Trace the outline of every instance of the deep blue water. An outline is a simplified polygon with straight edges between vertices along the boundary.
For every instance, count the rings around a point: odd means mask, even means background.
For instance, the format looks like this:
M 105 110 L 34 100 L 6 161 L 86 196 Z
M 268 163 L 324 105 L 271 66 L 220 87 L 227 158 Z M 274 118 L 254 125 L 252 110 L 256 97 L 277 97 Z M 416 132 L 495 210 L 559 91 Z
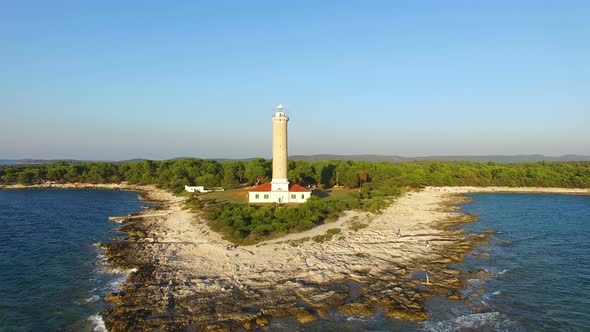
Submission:
M 121 235 L 116 232 L 117 224 L 108 222 L 108 216 L 121 215 L 137 212 L 141 209 L 142 204 L 137 193 L 124 191 L 65 189 L 36 190 L 0 190 L 0 331 L 48 331 L 65 329 L 82 330 L 89 328 L 88 318 L 100 312 L 105 305 L 101 298 L 110 291 L 114 291 L 125 275 L 105 272 L 100 258 L 101 250 L 96 244 Z
M 481 221 L 462 226 L 468 231 L 480 233 L 487 228 L 493 229 L 495 237 L 490 245 L 480 245 L 479 252 L 489 252 L 490 260 L 469 257 L 463 264 L 467 270 L 485 269 L 491 275 L 486 278 L 473 278 L 464 293 L 473 304 L 484 312 L 497 313 L 524 330 L 569 330 L 590 331 L 590 196 L 535 194 L 471 194 L 473 202 L 464 206 L 466 212 L 476 213 Z M 483 295 L 474 297 L 475 289 L 484 289 Z

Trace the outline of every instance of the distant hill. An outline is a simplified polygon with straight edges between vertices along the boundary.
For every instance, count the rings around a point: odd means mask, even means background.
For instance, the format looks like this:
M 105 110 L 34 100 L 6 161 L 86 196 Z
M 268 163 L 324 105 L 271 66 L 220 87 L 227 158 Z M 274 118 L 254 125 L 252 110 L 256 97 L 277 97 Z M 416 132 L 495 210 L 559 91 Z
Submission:
M 557 157 L 538 155 L 461 155 L 439 156 L 409 157 L 382 155 L 341 155 L 320 154 L 316 155 L 293 155 L 288 158 L 295 160 L 317 161 L 326 160 L 341 160 L 364 161 L 408 162 L 413 161 L 461 161 L 484 162 L 513 163 L 531 162 L 546 161 L 550 162 L 559 161 L 590 161 L 590 156 L 586 155 L 564 155 Z
M 346 155 L 319 154 L 315 155 L 295 155 L 289 156 L 290 159 L 295 160 L 315 161 L 336 160 L 366 161 L 381 162 L 400 162 L 423 161 L 459 161 L 482 162 L 513 163 L 534 162 L 545 161 L 549 162 L 566 161 L 590 161 L 590 155 L 564 155 L 556 157 L 540 155 L 460 155 L 438 156 L 408 157 L 385 155 Z M 0 160 L 0 165 L 20 165 L 43 164 L 58 162 L 65 162 L 70 163 L 85 162 L 85 160 L 63 159 L 48 160 L 42 159 L 30 159 Z M 248 162 L 257 158 L 229 159 L 231 158 L 211 158 L 219 162 L 240 161 Z M 116 161 L 109 161 L 117 163 L 126 163 L 137 162 L 148 159 L 137 158 L 128 160 Z M 169 160 L 190 159 L 194 159 L 190 157 L 178 157 Z M 209 159 L 207 158 L 197 158 L 200 159 Z
M 45 159 L 18 159 L 14 160 L 0 159 L 0 165 L 27 165 L 44 164 L 60 162 L 73 163 L 80 162 L 79 160 L 69 159 L 53 159 L 49 160 Z

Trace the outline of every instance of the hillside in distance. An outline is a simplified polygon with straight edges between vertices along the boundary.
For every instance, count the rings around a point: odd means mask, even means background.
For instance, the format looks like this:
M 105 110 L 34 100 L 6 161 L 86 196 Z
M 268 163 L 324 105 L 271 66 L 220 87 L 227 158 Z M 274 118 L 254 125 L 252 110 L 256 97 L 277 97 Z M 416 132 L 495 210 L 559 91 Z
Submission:
M 408 157 L 370 154 L 366 155 L 346 155 L 324 154 L 318 154 L 314 155 L 293 155 L 288 158 L 292 160 L 315 161 L 338 160 L 364 161 L 379 162 L 400 162 L 423 161 L 458 161 L 481 162 L 512 163 L 536 162 L 543 161 L 551 162 L 580 161 L 590 161 L 590 155 L 565 155 L 554 157 L 555 156 L 533 155 L 459 155 L 437 156 Z M 82 162 L 86 162 L 89 160 L 59 159 L 0 159 L 0 165 L 21 165 L 44 164 L 59 162 L 73 163 Z M 219 162 L 240 161 L 248 162 L 257 158 L 230 159 L 232 158 L 195 158 L 198 159 L 212 159 Z M 138 158 L 118 161 L 108 160 L 103 160 L 108 162 L 125 163 L 137 162 L 148 159 Z M 169 160 L 187 159 L 191 159 L 195 157 L 180 157 Z M 97 162 L 100 160 L 91 160 Z
M 549 162 L 568 161 L 590 161 L 590 156 L 586 155 L 564 155 L 556 157 L 534 154 L 536 155 L 458 155 L 436 156 L 408 157 L 385 155 L 341 155 L 319 154 L 317 155 L 293 155 L 288 158 L 295 160 L 317 161 L 326 160 L 341 160 L 364 161 L 389 162 L 433 161 L 459 161 L 482 162 L 513 163 L 534 162 L 545 161 Z

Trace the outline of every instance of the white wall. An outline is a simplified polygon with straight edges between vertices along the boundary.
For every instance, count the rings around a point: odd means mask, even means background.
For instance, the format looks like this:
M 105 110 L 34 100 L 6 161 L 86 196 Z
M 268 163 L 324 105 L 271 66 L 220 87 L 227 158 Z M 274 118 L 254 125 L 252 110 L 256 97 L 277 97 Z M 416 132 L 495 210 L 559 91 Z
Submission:
M 274 203 L 279 202 L 286 203 L 303 203 L 311 196 L 311 192 L 274 192 L 249 192 L 249 202 L 254 203 Z M 266 194 L 268 197 L 264 198 Z M 255 196 L 258 195 L 258 198 Z
M 196 191 L 203 193 L 207 192 L 204 188 L 204 186 L 185 186 L 185 191 L 190 192 L 198 192 Z

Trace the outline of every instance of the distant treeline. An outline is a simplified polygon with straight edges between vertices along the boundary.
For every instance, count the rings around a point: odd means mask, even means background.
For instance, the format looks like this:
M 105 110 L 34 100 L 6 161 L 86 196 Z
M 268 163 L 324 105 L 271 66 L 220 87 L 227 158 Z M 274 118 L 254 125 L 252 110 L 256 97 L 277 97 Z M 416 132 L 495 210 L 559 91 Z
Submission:
M 436 162 L 432 161 L 401 163 L 352 161 L 323 161 L 311 162 L 290 160 L 289 165 L 289 180 L 295 183 L 329 188 L 338 185 L 353 188 L 363 186 L 375 189 L 381 187 L 410 186 L 508 186 L 571 187 L 590 188 L 590 162 L 544 162 L 509 164 L 462 162 Z M 13 184 L 17 183 L 28 185 L 51 181 L 59 183 L 74 182 L 99 183 L 117 183 L 124 181 L 134 184 L 153 184 L 177 192 L 183 191 L 184 185 L 202 185 L 206 187 L 214 187 L 221 186 L 227 189 L 247 185 L 254 185 L 270 181 L 272 170 L 272 161 L 258 159 L 246 162 L 237 161 L 220 163 L 212 160 L 192 159 L 169 161 L 144 161 L 122 164 L 102 162 L 69 163 L 63 162 L 41 165 L 30 165 L 0 166 L 0 184 Z

